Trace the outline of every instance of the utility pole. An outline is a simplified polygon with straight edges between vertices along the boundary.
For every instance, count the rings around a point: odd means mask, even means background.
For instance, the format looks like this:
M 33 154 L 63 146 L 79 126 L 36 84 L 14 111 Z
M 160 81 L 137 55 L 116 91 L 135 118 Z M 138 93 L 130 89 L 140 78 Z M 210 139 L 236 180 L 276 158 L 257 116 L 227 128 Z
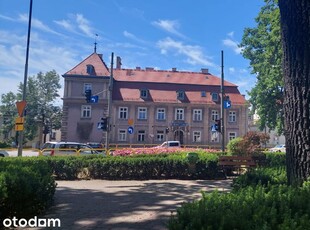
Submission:
M 31 28 L 32 10 L 32 0 L 30 0 L 30 7 L 29 14 L 28 29 L 27 44 L 26 53 L 26 57 L 24 73 L 24 81 L 23 88 L 22 101 L 26 101 L 26 88 L 27 84 L 28 66 L 29 51 L 30 37 Z M 23 130 L 19 131 L 18 156 L 22 156 L 23 142 Z M 22 115 L 24 115 L 24 110 L 23 113 Z
M 113 64 L 114 54 L 112 51 L 111 56 L 111 62 L 110 73 L 110 77 L 108 89 L 108 107 L 107 116 L 108 120 L 107 125 L 106 135 L 105 146 L 107 152 L 109 148 L 109 139 L 111 128 L 111 115 L 112 101 L 113 83 Z
M 221 119 L 221 128 L 220 126 L 221 133 L 221 151 L 224 152 L 225 150 L 225 137 L 224 120 L 225 122 L 224 115 L 224 94 L 225 96 L 224 87 L 224 53 L 222 49 L 221 54 L 221 116 L 220 121 Z

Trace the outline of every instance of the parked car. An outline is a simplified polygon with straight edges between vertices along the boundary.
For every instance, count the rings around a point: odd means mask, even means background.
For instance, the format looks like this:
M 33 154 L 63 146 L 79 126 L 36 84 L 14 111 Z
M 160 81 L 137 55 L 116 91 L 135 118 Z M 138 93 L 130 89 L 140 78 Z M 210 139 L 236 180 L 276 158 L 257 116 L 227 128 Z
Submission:
M 167 141 L 163 142 L 160 146 L 156 146 L 159 148 L 164 147 L 162 148 L 173 147 L 181 147 L 181 145 L 179 141 Z
M 90 142 L 86 143 L 87 145 L 99 152 L 103 152 L 105 151 L 104 144 L 95 142 Z
M 270 149 L 269 151 L 272 152 L 286 152 L 286 148 L 285 145 L 276 145 L 276 146 Z
M 4 150 L 0 150 L 0 157 L 8 157 L 9 156 L 8 152 Z
M 40 151 L 40 155 L 46 156 L 75 155 L 80 155 L 95 154 L 99 154 L 96 150 L 92 148 L 92 147 L 82 143 L 74 142 L 46 142 L 42 147 Z

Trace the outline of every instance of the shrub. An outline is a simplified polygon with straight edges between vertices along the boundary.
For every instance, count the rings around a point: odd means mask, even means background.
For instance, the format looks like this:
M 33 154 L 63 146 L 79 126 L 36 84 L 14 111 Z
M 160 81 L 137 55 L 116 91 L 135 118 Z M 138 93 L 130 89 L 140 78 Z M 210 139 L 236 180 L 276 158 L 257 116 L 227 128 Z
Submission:
M 235 138 L 229 141 L 229 143 L 227 145 L 228 154 L 233 155 L 243 155 L 245 153 L 243 149 L 242 150 L 241 146 L 243 139 L 242 137 L 239 137 Z

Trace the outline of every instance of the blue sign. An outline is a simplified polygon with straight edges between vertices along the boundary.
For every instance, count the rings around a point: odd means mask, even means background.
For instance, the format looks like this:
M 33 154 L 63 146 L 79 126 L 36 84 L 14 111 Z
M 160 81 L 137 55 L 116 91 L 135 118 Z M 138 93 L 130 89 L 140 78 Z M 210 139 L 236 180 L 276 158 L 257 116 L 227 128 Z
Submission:
M 94 95 L 96 96 L 91 96 L 90 102 L 93 103 L 98 103 L 99 97 L 98 95 Z
M 102 129 L 102 122 L 98 122 L 97 124 L 97 128 L 98 130 Z
M 217 131 L 216 126 L 215 124 L 211 126 L 211 130 L 212 132 L 216 132 Z
M 225 100 L 224 103 L 224 108 L 226 109 L 231 107 L 231 101 L 229 100 Z
M 134 132 L 134 128 L 131 126 L 129 127 L 128 128 L 128 133 L 131 134 Z

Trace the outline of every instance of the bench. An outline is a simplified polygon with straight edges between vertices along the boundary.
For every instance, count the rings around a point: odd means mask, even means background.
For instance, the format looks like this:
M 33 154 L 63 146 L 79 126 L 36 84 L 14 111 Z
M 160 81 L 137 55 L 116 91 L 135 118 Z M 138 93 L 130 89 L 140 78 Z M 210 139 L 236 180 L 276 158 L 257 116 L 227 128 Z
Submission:
M 220 156 L 218 162 L 219 167 L 221 168 L 225 175 L 225 177 L 227 177 L 227 173 L 232 174 L 234 174 L 234 172 L 237 172 L 237 175 L 240 175 L 243 171 L 260 166 L 264 165 L 265 161 L 265 157 L 264 156 L 260 157 L 246 156 Z

